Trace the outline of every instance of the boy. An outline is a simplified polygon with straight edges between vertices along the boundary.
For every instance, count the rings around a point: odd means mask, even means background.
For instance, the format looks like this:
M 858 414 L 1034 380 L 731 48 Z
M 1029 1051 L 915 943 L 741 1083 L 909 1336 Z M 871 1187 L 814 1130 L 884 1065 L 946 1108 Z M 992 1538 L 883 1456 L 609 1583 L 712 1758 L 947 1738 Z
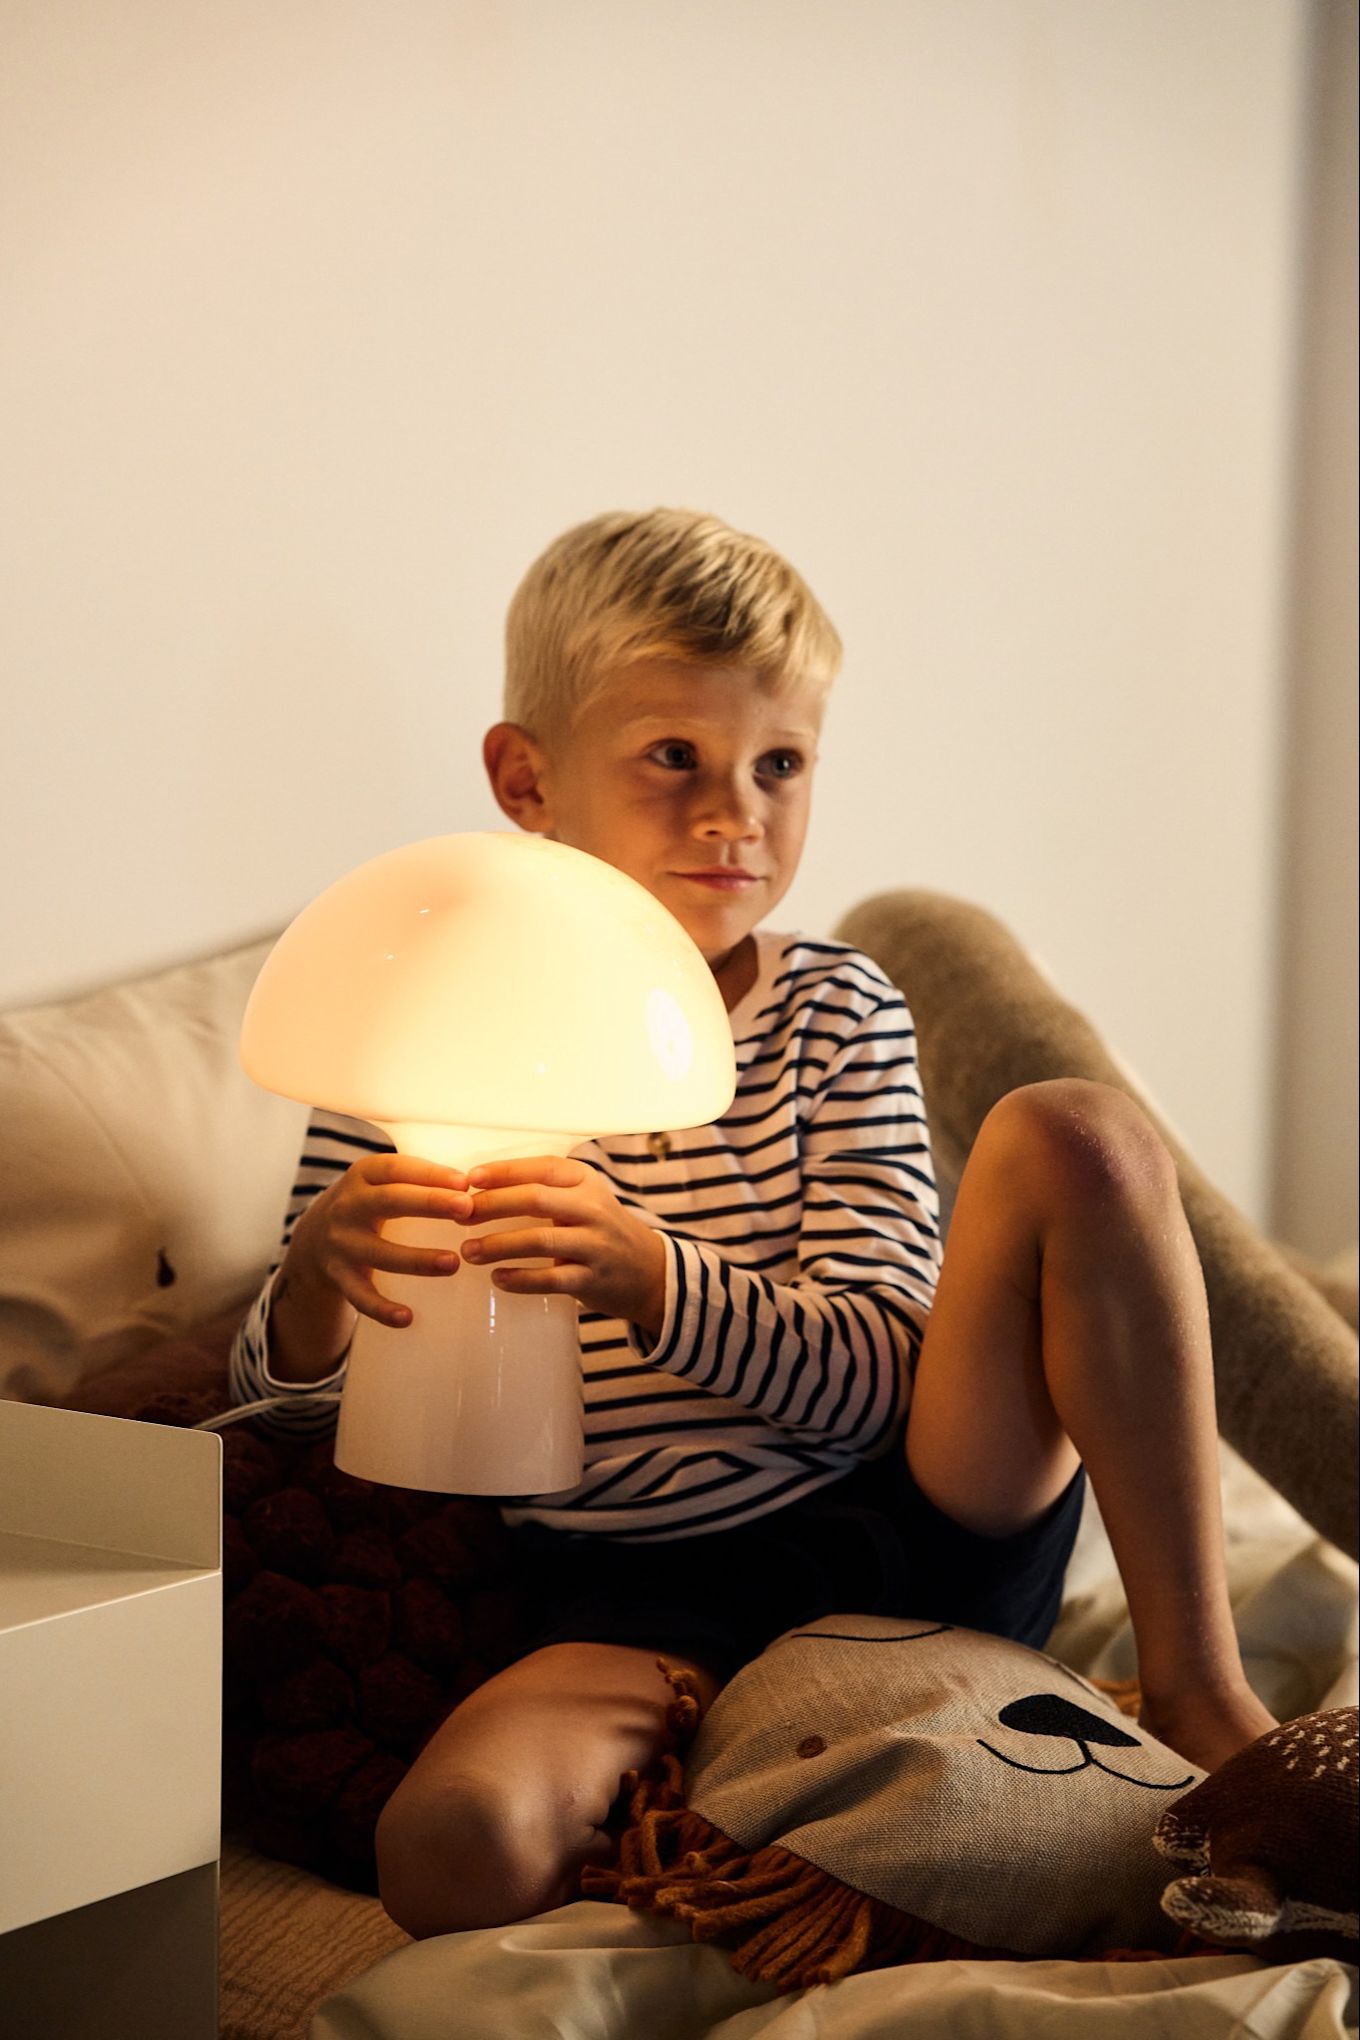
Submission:
M 1273 1723 L 1244 1681 L 1224 1581 L 1207 1308 L 1170 1156 L 1124 1094 L 1072 1080 L 1013 1091 L 987 1117 L 959 1188 L 944 1267 L 910 1017 L 896 989 L 853 949 L 770 934 L 760 927 L 792 882 L 804 839 L 823 707 L 841 649 L 807 586 L 772 549 L 705 516 L 663 511 L 602 517 L 565 533 L 526 574 L 507 615 L 506 719 L 486 735 L 483 758 L 499 804 L 514 823 L 606 858 L 674 911 L 711 965 L 733 1021 L 739 1076 L 735 1105 L 714 1128 L 593 1143 L 573 1155 L 455 1172 L 395 1156 L 356 1124 L 314 1114 L 279 1266 L 243 1329 L 232 1362 L 238 1397 L 335 1383 L 355 1311 L 401 1326 L 410 1314 L 383 1297 L 374 1270 L 456 1278 L 457 1257 L 385 1242 L 383 1221 L 412 1212 L 503 1228 L 468 1248 L 507 1290 L 573 1294 L 581 1304 L 588 1464 L 579 1490 L 505 1509 L 543 1604 L 526 1655 L 471 1694 L 437 1729 L 388 1803 L 377 1832 L 381 1893 L 391 1916 L 416 1936 L 513 1920 L 567 1900 L 585 1863 L 608 1855 L 607 1823 L 622 1773 L 654 1756 L 669 1695 L 656 1656 L 691 1669 L 705 1697 L 784 1628 L 837 1609 L 941 1618 L 1042 1645 L 1056 1616 L 1089 1468 L 1129 1597 L 1148 1729 L 1209 1770 Z

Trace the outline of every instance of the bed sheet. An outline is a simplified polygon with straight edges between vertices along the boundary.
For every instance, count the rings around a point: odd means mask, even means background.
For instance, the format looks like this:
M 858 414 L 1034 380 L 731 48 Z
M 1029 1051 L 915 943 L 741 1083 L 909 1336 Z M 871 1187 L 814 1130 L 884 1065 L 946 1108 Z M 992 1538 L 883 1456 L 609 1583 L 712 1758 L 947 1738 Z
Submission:
M 512 1927 L 443 1937 L 405 1948 L 327 2000 L 314 2017 L 310 2040 L 901 2040 L 1095 2040 L 1112 2033 L 1126 2040 L 1345 2040 L 1356 2032 L 1356 1971 L 1327 1960 L 1274 1968 L 1235 1955 L 1141 1963 L 945 1962 L 886 1968 L 785 1997 L 740 1978 L 717 1948 L 694 1946 L 682 1928 L 606 1904 L 583 1901 Z
M 608 1904 L 580 1902 L 513 1926 L 447 1936 L 403 1948 L 324 2002 L 313 2016 L 310 2040 L 897 2040 L 1094 2040 L 1115 2033 L 1122 2040 L 1349 2040 L 1360 2033 L 1355 1969 L 1325 1960 L 1272 1968 L 1242 1955 L 1112 1964 L 1055 1961 L 922 1963 L 851 1976 L 833 1985 L 782 1997 L 738 1977 L 720 1949 L 694 1946 L 684 1928 Z M 1222 1454 L 1224 1511 L 1231 1593 L 1248 1676 L 1266 1704 L 1282 1717 L 1357 1699 L 1357 1567 L 1329 1544 L 1225 1446 Z M 1137 1670 L 1126 1607 L 1098 1510 L 1090 1499 L 1068 1575 L 1063 1614 L 1048 1649 L 1089 1676 L 1123 1678 Z

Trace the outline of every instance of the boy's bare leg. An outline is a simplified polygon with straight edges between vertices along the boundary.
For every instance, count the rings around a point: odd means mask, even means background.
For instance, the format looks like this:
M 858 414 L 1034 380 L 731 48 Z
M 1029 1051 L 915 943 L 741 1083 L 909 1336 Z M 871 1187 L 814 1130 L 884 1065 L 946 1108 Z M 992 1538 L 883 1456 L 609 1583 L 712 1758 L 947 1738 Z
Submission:
M 1199 1264 L 1178 1195 L 1174 1164 L 1147 1117 L 1121 1091 L 1079 1080 L 1058 1080 L 1012 1091 L 987 1116 L 959 1186 L 937 1297 L 924 1339 L 906 1437 L 907 1464 L 926 1495 L 957 1522 L 1000 1536 L 1030 1523 L 1063 1491 L 1081 1457 L 1092 1481 L 1125 1587 L 1136 1641 L 1145 1727 L 1208 1771 L 1274 1724 L 1245 1682 L 1226 1589 L 1208 1311 Z
M 625 1771 L 649 1765 L 663 1742 L 667 1709 L 674 1696 L 651 1651 L 601 1644 L 557 1644 L 537 1651 L 486 1682 L 449 1715 L 418 1756 L 380 1816 L 376 1837 L 380 1896 L 393 1919 L 415 1937 L 508 1923 L 569 1901 L 585 1863 L 603 1860 L 611 1850 L 604 1827 Z M 668 1663 L 693 1672 L 705 1707 L 719 1688 L 705 1669 L 668 1654 Z

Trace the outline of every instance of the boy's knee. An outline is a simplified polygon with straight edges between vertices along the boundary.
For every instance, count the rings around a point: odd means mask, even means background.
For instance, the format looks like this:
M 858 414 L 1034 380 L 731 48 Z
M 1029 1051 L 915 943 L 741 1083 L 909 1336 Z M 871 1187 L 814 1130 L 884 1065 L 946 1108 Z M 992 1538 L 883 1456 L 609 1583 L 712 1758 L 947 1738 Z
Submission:
M 1024 1173 L 1044 1200 L 1059 1197 L 1067 1207 L 1077 1206 L 1096 1213 L 1164 1199 L 1178 1190 L 1175 1162 L 1148 1116 L 1130 1096 L 1113 1086 L 1076 1078 L 1048 1080 L 1023 1086 L 1005 1095 L 989 1113 L 979 1136 L 1001 1150 L 1009 1167 Z
M 563 1862 L 560 1838 L 513 1781 L 476 1777 L 444 1777 L 436 1794 L 409 1779 L 392 1795 L 378 1821 L 375 1839 L 380 1899 L 394 1921 L 415 1938 L 508 1923 L 562 1903 L 571 1868 Z

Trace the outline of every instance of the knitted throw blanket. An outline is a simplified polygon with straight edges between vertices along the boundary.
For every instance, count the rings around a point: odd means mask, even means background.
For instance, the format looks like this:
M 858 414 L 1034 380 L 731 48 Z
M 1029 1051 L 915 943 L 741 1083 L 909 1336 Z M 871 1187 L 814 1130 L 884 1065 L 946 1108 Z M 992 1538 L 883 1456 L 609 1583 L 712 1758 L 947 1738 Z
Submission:
M 311 1869 L 349 1888 L 376 1891 L 373 1833 L 379 1813 L 421 1746 L 454 1705 L 516 1655 L 522 1602 L 506 1533 L 493 1504 L 381 1486 L 353 1478 L 334 1466 L 332 1444 L 294 1445 L 239 1422 L 224 1431 L 224 1817 L 264 1853 Z M 158 1395 L 128 1412 L 145 1420 L 191 1425 L 222 1412 L 225 1396 L 209 1392 Z

